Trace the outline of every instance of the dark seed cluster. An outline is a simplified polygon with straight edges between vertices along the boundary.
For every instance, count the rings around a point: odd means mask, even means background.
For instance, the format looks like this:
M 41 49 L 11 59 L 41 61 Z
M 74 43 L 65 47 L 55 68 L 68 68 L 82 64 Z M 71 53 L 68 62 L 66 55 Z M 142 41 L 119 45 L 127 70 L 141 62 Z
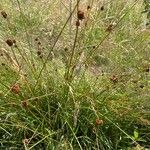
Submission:
M 12 39 L 7 39 L 6 42 L 8 46 L 13 47 L 11 46 L 16 45 L 16 40 Z
M 85 19 L 85 15 L 83 11 L 79 10 L 78 10 L 77 14 L 78 20 L 82 20 Z
M 1 11 L 1 13 L 2 17 L 6 19 L 7 17 L 7 13 L 5 11 Z

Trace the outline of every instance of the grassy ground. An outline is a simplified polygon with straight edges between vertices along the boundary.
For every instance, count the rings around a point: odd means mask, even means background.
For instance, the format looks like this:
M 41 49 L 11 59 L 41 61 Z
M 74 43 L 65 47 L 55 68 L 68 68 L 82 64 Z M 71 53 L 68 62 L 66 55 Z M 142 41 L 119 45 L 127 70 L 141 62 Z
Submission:
M 146 150 L 150 149 L 150 98 L 149 94 L 150 84 L 149 82 L 150 78 L 149 70 L 150 66 L 149 40 L 150 30 L 145 27 L 146 18 L 145 14 L 140 13 L 144 10 L 143 0 L 128 0 L 128 2 L 121 0 L 107 0 L 103 1 L 95 0 L 70 1 L 52 0 L 31 1 L 27 0 L 1 0 L 0 7 L 1 14 L 0 21 L 0 150 L 79 150 Z

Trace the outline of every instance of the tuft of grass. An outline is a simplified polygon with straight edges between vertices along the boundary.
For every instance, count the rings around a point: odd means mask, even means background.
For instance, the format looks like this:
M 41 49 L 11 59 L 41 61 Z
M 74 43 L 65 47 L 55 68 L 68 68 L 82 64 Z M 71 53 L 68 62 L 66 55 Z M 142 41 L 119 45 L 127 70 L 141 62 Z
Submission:
M 149 59 L 149 30 L 144 26 L 145 17 L 142 13 L 144 6 L 142 0 L 131 0 L 126 3 L 122 0 L 105 1 L 105 2 L 81 0 L 67 2 L 56 0 L 49 1 L 45 0 L 41 1 L 17 1 L 2 0 L 0 7 L 1 14 L 0 21 L 0 107 L 0 146 L 2 149 L 49 150 L 86 150 L 115 150 L 120 149 L 135 150 L 149 149 L 150 133 L 149 135 L 150 120 L 149 113 L 150 109 L 149 94 L 149 70 L 150 66 Z

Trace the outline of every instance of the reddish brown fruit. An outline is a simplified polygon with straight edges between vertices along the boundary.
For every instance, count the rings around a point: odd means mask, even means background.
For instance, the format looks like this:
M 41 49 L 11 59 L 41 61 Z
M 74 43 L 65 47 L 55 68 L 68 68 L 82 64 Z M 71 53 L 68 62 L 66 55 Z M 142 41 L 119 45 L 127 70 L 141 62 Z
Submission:
M 20 88 L 19 84 L 15 84 L 11 87 L 11 91 L 15 94 L 19 94 L 20 92 Z
M 96 120 L 96 125 L 103 125 L 104 124 L 103 120 L 97 119 Z

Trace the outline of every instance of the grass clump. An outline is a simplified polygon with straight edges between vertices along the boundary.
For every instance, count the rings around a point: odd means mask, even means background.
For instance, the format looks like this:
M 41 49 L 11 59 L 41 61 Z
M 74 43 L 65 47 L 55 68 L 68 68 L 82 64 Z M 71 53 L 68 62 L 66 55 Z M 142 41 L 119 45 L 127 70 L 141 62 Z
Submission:
M 149 129 L 150 122 L 149 113 L 150 109 L 149 96 L 149 31 L 144 24 L 142 12 L 144 8 L 143 1 L 139 0 L 136 1 L 132 0 L 126 3 L 117 0 L 105 2 L 93 1 L 90 2 L 77 0 L 69 4 L 64 1 L 52 1 L 48 2 L 44 1 L 19 1 L 11 2 L 7 0 L 2 0 L 0 7 L 1 11 L 0 26 L 0 79 L 0 145 L 2 149 L 22 149 L 29 150 L 33 149 L 50 150 L 72 150 L 93 150 L 138 149 L 136 150 L 149 149 L 150 141 Z

